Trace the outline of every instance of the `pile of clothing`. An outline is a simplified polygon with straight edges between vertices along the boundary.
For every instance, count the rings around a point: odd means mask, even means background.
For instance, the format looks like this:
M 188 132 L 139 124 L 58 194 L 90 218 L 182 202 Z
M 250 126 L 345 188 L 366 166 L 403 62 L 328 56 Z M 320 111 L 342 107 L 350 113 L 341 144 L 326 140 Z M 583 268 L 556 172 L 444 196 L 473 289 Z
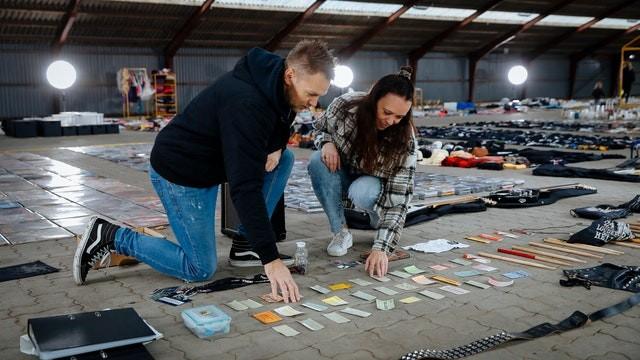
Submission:
M 482 139 L 502 141 L 507 144 L 518 145 L 562 148 L 586 150 L 596 150 L 605 151 L 611 149 L 624 149 L 629 147 L 633 140 L 630 136 L 619 137 L 611 137 L 594 135 L 590 136 L 561 133 L 555 133 L 539 132 L 524 130 L 498 130 L 456 125 L 447 127 L 419 127 L 418 130 L 420 138 L 437 139 L 464 140 Z
M 472 140 L 467 142 L 449 143 L 444 144 L 440 141 L 430 142 L 422 139 L 419 143 L 419 163 L 423 165 L 448 166 L 467 168 L 474 167 L 491 170 L 514 169 L 524 169 L 531 166 L 546 164 L 559 165 L 578 162 L 595 161 L 605 159 L 624 159 L 624 155 L 614 154 L 600 154 L 551 150 L 539 150 L 527 148 L 521 150 L 505 148 L 505 142 Z

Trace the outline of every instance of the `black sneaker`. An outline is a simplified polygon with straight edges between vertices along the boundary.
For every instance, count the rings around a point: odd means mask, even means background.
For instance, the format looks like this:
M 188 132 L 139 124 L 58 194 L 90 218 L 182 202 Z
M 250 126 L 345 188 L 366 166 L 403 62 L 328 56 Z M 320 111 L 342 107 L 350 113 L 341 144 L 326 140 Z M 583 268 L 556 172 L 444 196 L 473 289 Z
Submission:
M 258 254 L 252 251 L 248 250 L 238 250 L 231 248 L 229 256 L 229 264 L 234 267 L 258 267 L 263 266 Z M 291 256 L 279 254 L 280 259 L 282 260 L 285 266 L 291 266 L 294 264 L 294 260 Z
M 100 217 L 94 216 L 89 222 L 77 247 L 74 258 L 73 265 L 73 273 L 74 279 L 77 285 L 82 285 L 85 281 L 87 273 L 98 263 L 107 266 L 110 261 L 111 251 L 115 249 L 114 241 L 116 231 L 119 227 Z

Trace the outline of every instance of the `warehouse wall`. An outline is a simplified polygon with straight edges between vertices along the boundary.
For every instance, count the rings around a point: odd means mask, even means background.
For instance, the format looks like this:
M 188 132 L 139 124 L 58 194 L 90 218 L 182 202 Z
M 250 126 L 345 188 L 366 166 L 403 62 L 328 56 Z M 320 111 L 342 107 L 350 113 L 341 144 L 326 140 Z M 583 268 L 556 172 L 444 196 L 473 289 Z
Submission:
M 123 67 L 146 67 L 149 71 L 162 67 L 163 59 L 159 51 L 146 48 L 88 47 L 77 47 L 67 46 L 62 53 L 62 57 L 72 62 L 78 70 L 78 82 L 67 93 L 67 111 L 95 111 L 116 115 L 122 113 L 122 101 L 116 85 L 116 72 Z M 53 59 L 48 47 L 9 45 L 0 45 L 0 118 L 11 118 L 52 114 L 54 110 L 54 98 L 59 94 L 46 83 L 45 68 Z M 178 82 L 179 108 L 183 109 L 193 97 L 224 72 L 231 69 L 245 51 L 230 49 L 191 49 L 180 49 L 175 59 Z M 468 63 L 466 58 L 458 55 L 439 53 L 430 53 L 418 62 L 417 86 L 423 89 L 425 99 L 439 99 L 443 101 L 459 101 L 468 99 Z M 482 59 L 477 65 L 475 101 L 491 101 L 506 97 L 517 97 L 519 89 L 509 84 L 505 76 L 509 67 L 517 63 L 519 57 L 507 54 L 493 54 Z M 568 91 L 568 76 L 569 62 L 566 57 L 542 56 L 534 61 L 529 68 L 529 80 L 527 84 L 527 96 L 532 97 L 540 96 L 565 97 Z M 372 52 L 359 52 L 347 64 L 351 66 L 355 74 L 353 89 L 366 91 L 378 77 L 395 72 L 407 61 L 403 53 Z M 609 90 L 611 63 L 596 59 L 585 59 L 579 64 L 576 85 L 576 97 L 589 97 L 594 81 L 601 79 L 605 81 L 605 91 Z M 334 88 L 322 102 L 325 106 L 340 90 Z M 637 93 L 640 86 L 640 79 L 633 90 Z

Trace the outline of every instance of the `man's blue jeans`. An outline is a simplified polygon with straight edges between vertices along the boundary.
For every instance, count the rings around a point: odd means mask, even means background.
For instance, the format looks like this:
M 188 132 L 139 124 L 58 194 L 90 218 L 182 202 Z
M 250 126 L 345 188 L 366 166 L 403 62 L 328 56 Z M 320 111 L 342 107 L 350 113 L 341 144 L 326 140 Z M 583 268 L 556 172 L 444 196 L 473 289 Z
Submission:
M 116 233 L 115 246 L 117 252 L 134 257 L 162 273 L 188 281 L 203 281 L 211 278 L 215 273 L 217 266 L 216 237 L 214 220 L 217 196 L 219 185 L 206 188 L 187 187 L 174 184 L 163 178 L 150 167 L 149 173 L 152 184 L 165 209 L 172 229 L 178 242 L 177 244 L 168 240 L 144 235 L 127 228 L 120 228 Z M 268 213 L 270 217 L 283 193 L 294 163 L 294 155 L 289 149 L 282 152 L 278 166 L 271 172 L 265 173 L 263 192 Z
M 311 156 L 309 160 L 308 169 L 311 179 L 314 191 L 324 210 L 329 220 L 332 233 L 338 233 L 344 226 L 346 222 L 344 214 L 343 199 L 343 194 L 347 194 L 349 198 L 356 207 L 368 212 L 373 227 L 376 228 L 379 221 L 379 217 L 373 208 L 382 190 L 381 180 L 377 177 L 365 175 L 350 175 L 344 164 L 339 171 L 331 172 L 321 159 L 321 151 L 316 151 Z

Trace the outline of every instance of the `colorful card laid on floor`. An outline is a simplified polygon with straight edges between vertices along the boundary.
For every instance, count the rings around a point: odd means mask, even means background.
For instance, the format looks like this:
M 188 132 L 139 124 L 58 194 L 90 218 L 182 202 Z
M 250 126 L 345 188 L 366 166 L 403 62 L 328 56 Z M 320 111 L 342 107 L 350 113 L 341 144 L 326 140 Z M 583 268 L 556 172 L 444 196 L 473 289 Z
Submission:
M 513 285 L 514 281 L 513 280 L 507 281 L 501 281 L 491 278 L 489 278 L 488 281 L 489 284 L 496 287 L 506 287 L 512 285 Z
M 264 324 L 267 324 L 277 322 L 282 320 L 283 319 L 276 314 L 271 311 L 264 311 L 266 312 L 262 312 L 254 314 L 253 317 L 255 318 Z
M 374 275 L 370 277 L 380 282 L 386 282 L 391 281 L 391 279 L 385 276 L 378 276 Z
M 418 287 L 408 283 L 402 283 L 394 285 L 397 288 L 402 289 L 400 290 L 411 291 L 417 289 L 418 289 Z
M 411 277 L 411 274 L 407 273 L 403 271 L 394 270 L 396 271 L 392 271 L 388 272 L 388 274 L 401 278 L 407 278 Z
M 502 274 L 504 276 L 510 279 L 527 278 L 529 275 L 526 271 L 522 270 L 517 270 L 519 271 L 515 271 Z
M 432 284 L 437 282 L 435 281 L 430 279 L 426 276 L 424 275 L 420 275 L 412 277 L 412 280 L 417 283 L 423 285 L 427 285 Z
M 326 294 L 331 292 L 330 290 L 319 285 L 313 285 L 315 286 L 311 286 L 310 288 L 315 291 L 322 294 Z
M 445 296 L 438 293 L 427 290 L 424 290 L 419 292 L 419 294 L 420 294 L 435 300 L 439 300 L 445 298 Z
M 436 276 L 432 276 L 431 279 L 434 280 L 444 283 L 456 286 L 460 286 L 461 284 L 462 283 L 458 281 L 441 275 L 434 275 Z
M 429 267 L 434 270 L 441 271 L 449 269 L 449 267 L 448 266 L 440 265 L 434 265 Z
M 300 305 L 316 311 L 321 312 L 327 310 L 328 308 L 327 306 L 319 304 L 309 302 L 305 302 Z
M 462 257 L 465 259 L 468 259 L 479 263 L 486 264 L 491 263 L 491 260 L 486 258 L 481 257 L 471 254 L 466 254 Z
M 277 308 L 273 310 L 281 316 L 285 316 L 290 317 L 298 315 L 303 314 L 303 312 L 299 311 L 288 305 Z
M 344 300 L 337 296 L 331 296 L 333 297 L 326 298 L 322 300 L 323 302 L 333 306 L 337 306 L 349 304 L 345 301 Z
M 408 273 L 414 275 L 420 274 L 426 272 L 425 270 L 419 268 L 414 265 L 410 265 L 412 266 L 405 267 L 403 270 Z
M 274 326 L 272 329 L 281 334 L 288 337 L 295 336 L 301 333 L 287 325 L 281 325 L 279 326 Z
M 241 303 L 249 308 L 254 309 L 262 307 L 263 305 L 251 299 L 246 299 L 239 302 Z
M 367 286 L 372 284 L 371 282 L 361 279 L 357 278 L 355 279 L 350 279 L 349 281 L 358 285 L 363 286 Z
M 353 296 L 360 299 L 367 301 L 372 301 L 376 299 L 376 296 L 370 294 L 362 291 L 357 291 L 357 292 L 350 294 Z
M 352 285 L 345 282 L 340 282 L 342 283 L 338 283 L 332 284 L 328 286 L 330 290 L 335 291 L 341 290 L 348 289 L 352 287 Z
M 239 301 L 235 300 L 232 300 L 234 301 L 224 304 L 232 309 L 238 311 L 248 310 L 250 308 Z
M 487 289 L 491 287 L 490 285 L 482 283 L 477 281 L 469 280 L 470 281 L 465 281 L 465 285 L 466 284 L 482 289 Z
M 473 262 L 462 259 L 453 259 L 449 261 L 451 262 L 459 265 L 466 266 L 473 264 L 471 263 Z
M 282 296 L 278 295 L 274 298 L 272 294 L 270 293 L 266 293 L 268 294 L 261 295 L 260 298 L 266 302 L 269 303 L 275 303 L 284 301 L 284 299 Z
M 487 272 L 491 272 L 499 269 L 497 269 L 497 268 L 483 264 L 479 264 L 472 266 L 472 268 L 478 270 Z
M 320 330 L 324 328 L 324 325 L 323 325 L 316 321 L 310 318 L 307 319 L 298 321 L 301 324 L 311 331 L 316 331 Z
M 398 294 L 398 292 L 394 290 L 390 289 L 386 287 L 376 287 L 374 289 L 386 295 L 390 295 L 390 296 Z
M 385 299 L 387 300 L 376 299 L 376 308 L 379 310 L 388 311 L 386 310 L 391 310 L 395 308 L 395 304 L 394 299 Z
M 348 314 L 353 315 L 360 317 L 365 318 L 371 315 L 371 313 L 364 311 L 348 307 L 341 310 L 340 311 L 340 312 Z
M 454 294 L 459 295 L 465 294 L 471 292 L 469 291 L 459 287 L 447 285 L 448 286 L 443 286 L 438 289 L 440 289 Z
M 414 303 L 422 300 L 414 296 L 411 296 L 403 299 L 400 299 L 399 301 L 405 304 L 409 304 Z
M 350 320 L 336 312 L 332 312 L 332 313 L 323 314 L 323 316 L 337 323 L 345 323 L 350 322 Z
M 466 271 L 460 271 L 453 273 L 457 276 L 462 277 L 469 277 L 479 275 L 482 273 L 476 270 L 468 270 Z

